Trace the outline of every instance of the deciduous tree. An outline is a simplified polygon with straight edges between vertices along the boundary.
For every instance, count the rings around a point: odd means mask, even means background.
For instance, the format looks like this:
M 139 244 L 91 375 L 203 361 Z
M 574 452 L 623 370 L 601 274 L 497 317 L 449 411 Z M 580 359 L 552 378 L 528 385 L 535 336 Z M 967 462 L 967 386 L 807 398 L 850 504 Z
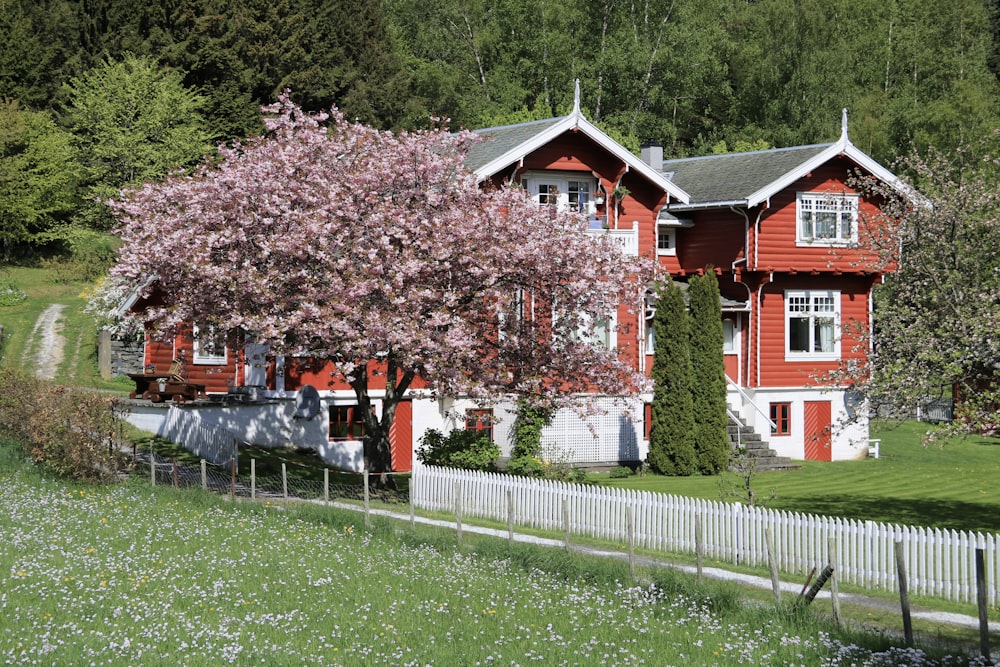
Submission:
M 868 193 L 884 200 L 884 216 L 866 222 L 867 235 L 862 240 L 886 262 L 899 265 L 876 292 L 873 335 L 863 335 L 861 345 L 873 347 L 869 364 L 847 366 L 839 382 L 852 382 L 868 397 L 872 411 L 888 416 L 907 416 L 929 399 L 956 396 L 958 416 L 953 428 L 959 430 L 992 429 L 999 423 L 1000 321 L 1000 192 L 996 187 L 999 160 L 977 157 L 968 150 L 941 152 L 931 150 L 923 157 L 913 154 L 899 170 L 911 174 L 912 183 L 926 199 L 918 200 L 884 184 L 867 182 Z
M 610 239 L 587 236 L 578 215 L 538 206 L 520 188 L 483 190 L 462 162 L 475 135 L 434 130 L 394 134 L 347 122 L 336 110 L 325 127 L 322 117 L 309 116 L 283 98 L 268 121 L 269 136 L 221 151 L 221 163 L 129 192 L 116 206 L 124 244 L 114 276 L 131 282 L 156 273 L 163 305 L 147 309 L 139 316 L 161 332 L 188 320 L 253 331 L 277 353 L 297 353 L 332 359 L 355 392 L 366 427 L 365 459 L 369 470 L 389 471 L 389 432 L 398 402 L 419 376 L 439 395 L 467 394 L 478 397 L 518 394 L 557 406 L 576 392 L 594 390 L 621 396 L 646 384 L 615 351 L 580 339 L 584 324 L 607 318 L 621 304 L 638 302 L 638 284 L 647 279 L 646 264 L 624 256 Z M 386 383 L 381 415 L 373 414 L 369 386 L 379 374 Z

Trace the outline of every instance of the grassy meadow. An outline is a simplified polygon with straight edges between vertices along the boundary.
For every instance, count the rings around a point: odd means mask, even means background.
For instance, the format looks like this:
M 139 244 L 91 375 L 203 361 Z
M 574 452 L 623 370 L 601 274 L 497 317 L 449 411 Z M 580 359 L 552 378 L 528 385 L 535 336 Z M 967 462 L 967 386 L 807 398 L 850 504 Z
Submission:
M 0 575 L 3 579 L 0 604 L 5 630 L 0 636 L 0 661 L 4 664 L 173 665 L 777 665 L 973 665 L 964 656 L 891 648 L 884 635 L 843 632 L 827 626 L 807 612 L 741 603 L 738 593 L 724 584 L 699 584 L 670 570 L 644 571 L 641 583 L 630 582 L 627 565 L 538 547 L 510 546 L 504 541 L 470 537 L 457 549 L 453 536 L 376 521 L 368 531 L 359 515 L 326 507 L 234 503 L 197 491 L 182 492 L 135 482 L 109 487 L 71 485 L 40 477 L 8 462 L 0 471 Z

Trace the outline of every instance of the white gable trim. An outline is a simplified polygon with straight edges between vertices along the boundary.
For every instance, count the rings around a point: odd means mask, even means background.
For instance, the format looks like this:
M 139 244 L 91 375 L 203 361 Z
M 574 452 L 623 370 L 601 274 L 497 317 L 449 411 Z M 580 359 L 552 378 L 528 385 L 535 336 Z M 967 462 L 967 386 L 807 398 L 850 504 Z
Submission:
M 475 170 L 478 182 L 482 182 L 510 164 L 520 162 L 529 154 L 541 148 L 566 132 L 576 130 L 585 135 L 627 165 L 629 171 L 635 171 L 660 188 L 672 198 L 684 204 L 689 203 L 690 195 L 615 141 L 585 118 L 577 107 L 571 115 L 562 118 L 559 122 L 508 152 Z
M 834 158 L 843 155 L 876 178 L 892 187 L 903 196 L 915 202 L 924 200 L 895 175 L 855 146 L 849 139 L 847 129 L 847 109 L 843 109 L 842 132 L 840 138 L 819 154 L 783 175 L 783 176 L 748 196 L 746 203 L 747 207 L 753 207 L 763 202 Z

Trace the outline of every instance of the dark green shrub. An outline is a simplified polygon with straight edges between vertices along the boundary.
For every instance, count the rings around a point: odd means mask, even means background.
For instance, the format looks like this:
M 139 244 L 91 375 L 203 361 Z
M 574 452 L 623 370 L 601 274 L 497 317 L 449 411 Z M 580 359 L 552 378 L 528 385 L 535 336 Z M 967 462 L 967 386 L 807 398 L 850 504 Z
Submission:
M 422 436 L 419 447 L 416 453 L 418 460 L 427 465 L 485 471 L 496 470 L 496 464 L 500 456 L 500 450 L 487 434 L 477 431 L 453 430 L 447 436 L 435 429 L 430 429 Z
M 530 477 L 545 477 L 546 472 L 546 468 L 542 461 L 534 456 L 520 456 L 509 459 L 507 466 L 507 472 L 514 475 Z
M 632 474 L 632 470 L 626 466 L 618 466 L 610 471 L 609 476 L 612 479 L 621 479 L 630 477 Z

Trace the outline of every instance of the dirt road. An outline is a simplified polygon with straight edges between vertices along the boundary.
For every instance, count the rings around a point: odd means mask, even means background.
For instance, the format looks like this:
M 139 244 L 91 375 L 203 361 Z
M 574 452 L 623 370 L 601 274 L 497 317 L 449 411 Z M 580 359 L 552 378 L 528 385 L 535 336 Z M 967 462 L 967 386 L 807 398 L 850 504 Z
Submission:
M 52 304 L 40 315 L 34 326 L 24 349 L 24 357 L 25 367 L 32 367 L 36 376 L 41 379 L 51 380 L 55 378 L 59 365 L 63 358 L 65 343 L 65 339 L 61 334 L 62 329 L 61 314 L 64 306 L 60 304 Z

